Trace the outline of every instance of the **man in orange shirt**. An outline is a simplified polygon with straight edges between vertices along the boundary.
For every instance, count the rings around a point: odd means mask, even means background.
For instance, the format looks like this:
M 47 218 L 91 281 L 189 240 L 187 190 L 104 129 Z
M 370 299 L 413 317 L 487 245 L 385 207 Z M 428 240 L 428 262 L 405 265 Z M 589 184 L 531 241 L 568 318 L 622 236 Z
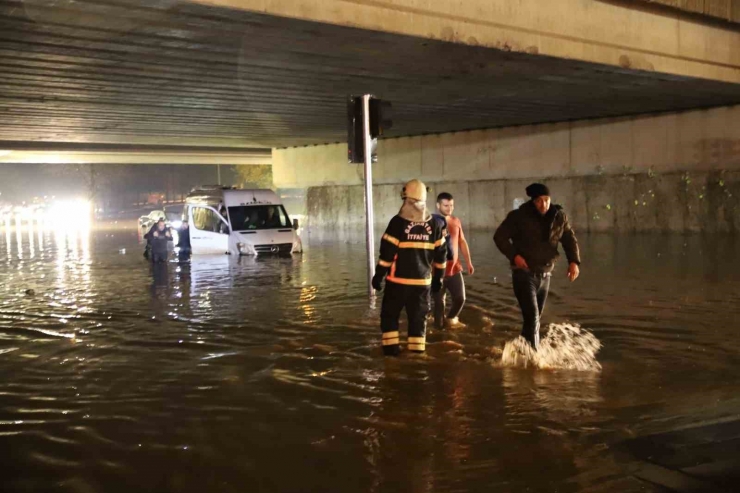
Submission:
M 454 209 L 454 200 L 451 194 L 444 192 L 437 196 L 437 209 L 446 222 L 448 231 L 447 244 L 452 253 L 452 259 L 448 260 L 442 289 L 434 297 L 434 312 L 435 326 L 440 329 L 444 326 L 452 329 L 466 327 L 457 319 L 466 300 L 462 266 L 459 255 L 461 251 L 467 264 L 469 274 L 473 276 L 474 270 L 468 244 L 464 235 L 461 222 L 457 217 L 452 216 Z M 446 291 L 450 292 L 452 304 L 445 320 L 445 298 Z

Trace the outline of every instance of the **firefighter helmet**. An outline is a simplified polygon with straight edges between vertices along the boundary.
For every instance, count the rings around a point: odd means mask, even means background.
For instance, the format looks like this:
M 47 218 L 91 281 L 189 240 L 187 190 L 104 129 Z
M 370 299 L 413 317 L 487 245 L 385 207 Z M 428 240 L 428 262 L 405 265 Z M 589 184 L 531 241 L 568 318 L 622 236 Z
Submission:
M 428 189 L 422 181 L 415 179 L 406 183 L 403 188 L 401 195 L 403 199 L 409 198 L 418 201 L 426 202 Z

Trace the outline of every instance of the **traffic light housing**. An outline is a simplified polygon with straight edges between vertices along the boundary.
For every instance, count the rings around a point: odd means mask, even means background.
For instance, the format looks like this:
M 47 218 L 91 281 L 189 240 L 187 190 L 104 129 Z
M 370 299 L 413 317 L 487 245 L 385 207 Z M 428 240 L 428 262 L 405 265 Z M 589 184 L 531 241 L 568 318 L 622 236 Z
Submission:
M 348 159 L 349 163 L 364 163 L 364 139 L 363 116 L 363 104 L 362 97 L 356 97 L 350 96 L 347 104 L 348 152 Z M 370 118 L 369 117 L 372 155 L 372 161 L 375 162 L 377 158 L 375 151 L 377 144 L 377 138 L 383 135 L 383 131 L 392 127 L 392 106 L 390 102 L 371 97 L 369 102 Z
M 349 97 L 347 104 L 347 116 L 348 120 L 347 124 L 348 132 L 348 159 L 349 163 L 364 163 L 363 124 L 362 97 Z
M 382 136 L 385 130 L 392 128 L 392 103 L 375 98 L 371 98 L 369 103 L 370 107 L 370 131 L 371 137 L 376 138 Z

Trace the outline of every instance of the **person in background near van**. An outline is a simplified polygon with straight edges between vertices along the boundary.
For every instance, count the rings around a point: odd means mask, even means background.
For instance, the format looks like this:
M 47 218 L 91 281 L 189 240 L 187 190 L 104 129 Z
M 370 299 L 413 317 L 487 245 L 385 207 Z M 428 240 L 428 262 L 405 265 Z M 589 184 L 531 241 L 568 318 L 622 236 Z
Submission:
M 219 209 L 219 213 L 224 220 L 219 219 L 215 218 L 217 222 L 216 230 L 214 231 L 222 234 L 229 234 L 230 231 L 226 222 L 223 221 L 228 221 L 227 212 L 225 205 L 220 205 Z
M 403 204 L 398 214 L 392 218 L 381 240 L 380 255 L 372 283 L 374 290 L 382 290 L 383 279 L 388 275 L 381 307 L 382 348 L 385 355 L 398 355 L 400 351 L 399 322 L 400 313 L 405 307 L 408 318 L 408 350 L 421 353 L 425 351 L 426 318 L 430 308 L 430 290 L 435 293 L 440 291 L 446 263 L 446 244 L 441 223 L 429 215 L 426 209 L 427 188 L 420 180 L 412 180 L 405 185 L 402 192 Z
M 448 252 L 452 253 L 452 259 L 448 258 L 443 287 L 434 297 L 434 314 L 435 326 L 440 329 L 444 325 L 452 329 L 465 327 L 458 318 L 466 299 L 462 265 L 460 261 L 459 253 L 462 252 L 468 268 L 468 274 L 473 276 L 474 270 L 468 244 L 464 235 L 461 222 L 457 217 L 452 216 L 454 209 L 454 199 L 451 194 L 443 192 L 437 196 L 437 209 L 446 220 L 448 236 L 447 243 Z M 449 312 L 445 320 L 445 298 L 446 290 L 450 292 L 452 300 Z
M 152 247 L 152 243 L 153 233 L 157 228 L 157 223 L 154 223 L 149 230 L 144 236 L 144 238 L 146 241 L 145 250 L 143 255 L 146 259 L 150 259 Z
M 562 243 L 569 265 L 567 276 L 571 282 L 578 278 L 580 261 L 579 246 L 575 235 L 561 206 L 552 204 L 549 189 L 544 184 L 534 183 L 526 187 L 526 193 L 531 199 L 516 210 L 510 212 L 495 232 L 494 239 L 497 247 L 509 260 L 511 264 L 514 293 L 518 301 L 523 317 L 522 335 L 536 351 L 539 345 L 540 320 L 548 293 L 551 274 L 558 256 L 558 242 Z
M 180 258 L 189 256 L 191 253 L 190 235 L 189 224 L 187 220 L 183 220 L 181 226 L 178 230 L 178 242 L 176 246 L 179 248 L 179 254 Z
M 167 248 L 168 242 L 172 241 L 172 236 L 170 230 L 166 226 L 163 218 L 157 222 L 156 227 L 152 233 L 151 244 L 152 245 L 151 252 L 151 258 L 153 262 L 164 262 L 167 260 L 168 254 Z
M 267 208 L 266 217 L 264 224 L 264 228 L 276 228 L 281 226 L 279 216 L 276 212 L 276 208 L 271 206 Z
M 259 229 L 258 228 L 260 223 L 258 213 L 255 207 L 250 213 L 250 216 L 247 225 L 246 229 L 251 230 Z

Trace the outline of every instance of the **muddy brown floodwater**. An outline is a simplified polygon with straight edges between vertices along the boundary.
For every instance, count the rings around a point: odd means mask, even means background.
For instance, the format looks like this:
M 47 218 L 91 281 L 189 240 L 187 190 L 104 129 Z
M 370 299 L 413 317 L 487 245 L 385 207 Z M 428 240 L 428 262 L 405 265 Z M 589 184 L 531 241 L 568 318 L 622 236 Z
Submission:
M 204 257 L 152 267 L 143 259 L 136 232 L 12 232 L 0 235 L 0 447 L 3 459 L 1 478 L 3 492 L 419 492 L 498 491 L 502 492 L 659 491 L 676 476 L 699 486 L 725 479 L 701 473 L 703 464 L 718 464 L 713 446 L 724 451 L 724 462 L 737 457 L 740 404 L 740 340 L 737 321 L 740 315 L 740 241 L 732 237 L 582 235 L 582 277 L 568 284 L 562 264 L 555 274 L 543 322 L 579 325 L 603 346 L 596 355 L 600 372 L 501 365 L 502 347 L 518 335 L 520 320 L 505 259 L 496 251 L 489 233 L 469 233 L 477 273 L 467 279 L 468 303 L 460 318 L 469 326 L 456 332 L 430 331 L 427 356 L 384 359 L 379 352 L 378 308 L 371 309 L 366 298 L 364 247 L 360 242 L 306 240 L 305 254 L 287 258 Z M 662 460 L 657 453 L 686 436 L 700 437 L 704 459 Z

